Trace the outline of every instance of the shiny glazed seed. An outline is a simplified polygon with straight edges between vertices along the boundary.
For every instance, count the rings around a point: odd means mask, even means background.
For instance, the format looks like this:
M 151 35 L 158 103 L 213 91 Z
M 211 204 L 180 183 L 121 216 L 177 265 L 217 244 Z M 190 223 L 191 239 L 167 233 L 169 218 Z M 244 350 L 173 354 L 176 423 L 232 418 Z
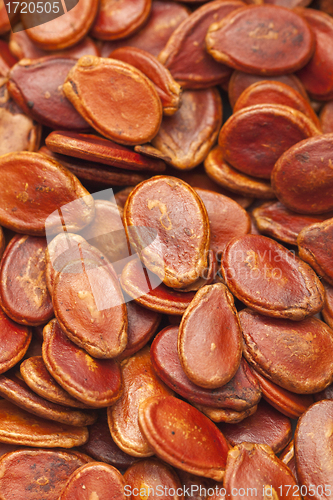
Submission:
M 225 282 L 232 293 L 247 306 L 264 315 L 280 318 L 287 318 L 298 321 L 318 312 L 323 308 L 324 294 L 324 289 L 319 279 L 311 268 L 281 245 L 267 237 L 256 235 L 246 235 L 229 243 L 226 248 L 222 260 L 222 272 Z
M 233 378 L 239 367 L 242 353 L 241 346 L 241 329 L 233 298 L 226 287 L 220 283 L 206 286 L 199 290 L 183 316 L 179 329 L 178 342 L 178 354 L 184 371 L 191 381 L 201 387 L 214 389 L 223 386 Z
M 228 449 L 228 445 L 223 435 L 211 421 L 200 412 L 187 403 L 171 396 L 156 396 L 148 399 L 140 405 L 139 414 L 139 424 L 150 445 L 158 456 L 168 463 L 188 472 L 220 481 L 223 479 Z
M 319 392 L 331 383 L 333 378 L 333 364 L 331 354 L 333 347 L 333 331 L 323 322 L 316 318 L 308 318 L 296 323 L 287 319 L 279 319 L 262 316 L 252 311 L 245 309 L 239 315 L 243 333 L 244 344 L 243 351 L 244 355 L 250 364 L 260 373 L 278 385 L 292 392 L 302 394 Z M 306 370 L 310 364 L 311 371 Z M 289 349 L 291 344 L 293 348 Z

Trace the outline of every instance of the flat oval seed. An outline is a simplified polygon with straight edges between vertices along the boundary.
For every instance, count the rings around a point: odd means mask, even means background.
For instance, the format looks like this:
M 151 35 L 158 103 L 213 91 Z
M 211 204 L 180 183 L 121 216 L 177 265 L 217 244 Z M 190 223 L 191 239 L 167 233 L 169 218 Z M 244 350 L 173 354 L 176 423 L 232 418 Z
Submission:
M 97 407 L 103 407 L 110 406 L 120 397 L 122 389 L 122 379 L 120 369 L 117 363 L 113 360 L 107 360 L 95 359 L 90 356 L 84 351 L 71 342 L 61 330 L 57 320 L 53 320 L 44 328 L 43 359 L 48 371 L 65 390 L 74 397 L 88 406 Z
M 213 22 L 217 22 L 234 10 L 244 6 L 245 4 L 237 0 L 219 0 L 214 3 L 210 2 L 198 9 L 185 20 L 178 27 L 173 33 L 165 47 L 159 55 L 159 59 L 169 70 L 175 79 L 185 88 L 206 88 L 224 82 L 229 76 L 231 72 L 230 68 L 217 62 L 207 53 L 205 43 L 205 38 L 208 28 Z
M 151 491 L 155 492 L 159 490 L 159 497 L 163 500 L 182 500 L 184 495 L 177 493 L 177 490 L 182 492 L 182 486 L 175 471 L 169 466 L 157 459 L 147 459 L 133 465 L 128 468 L 124 475 L 125 484 L 130 486 L 132 493 L 135 487 L 141 492 L 141 488 L 144 490 L 149 498 L 149 492 Z M 172 490 L 176 492 L 176 495 L 171 495 Z M 163 488 L 164 493 L 160 494 Z
M 111 492 L 113 500 L 125 500 L 124 488 L 125 484 L 123 477 L 119 471 L 110 465 L 96 462 L 92 462 L 82 466 L 73 472 L 70 476 L 58 500 L 77 500 L 78 496 L 82 500 L 109 500 Z
M 107 463 L 119 469 L 124 470 L 131 466 L 133 463 L 137 462 L 138 458 L 133 457 L 122 451 L 113 440 L 111 436 L 107 420 L 106 411 L 101 413 L 97 421 L 93 425 L 89 426 L 89 440 L 80 449 L 96 460 Z
M 314 401 L 314 397 L 311 395 L 302 395 L 293 393 L 275 384 L 254 370 L 252 371 L 258 380 L 263 394 L 263 398 L 267 401 L 280 412 L 290 418 L 295 419 L 301 416 Z
M 279 457 L 282 462 L 288 466 L 292 473 L 295 479 L 297 480 L 296 462 L 295 457 L 294 444 L 294 440 L 292 440 L 282 453 L 281 453 Z
M 147 275 L 144 270 L 140 261 L 137 259 L 130 261 L 124 268 L 121 277 L 121 283 L 123 290 L 139 304 L 154 311 L 166 314 L 175 315 L 182 315 L 194 297 L 194 292 L 178 292 L 162 283 L 157 286 L 151 279 L 151 272 L 147 281 Z
M 200 198 L 190 186 L 179 179 L 165 176 L 157 176 L 136 186 L 129 195 L 124 212 L 124 220 L 126 232 L 131 243 L 147 268 L 159 276 L 166 285 L 175 288 L 183 288 L 193 283 L 201 276 L 206 265 L 210 236 L 209 223 L 206 210 Z M 137 228 L 144 225 L 149 231 L 143 231 Z M 151 238 L 159 242 L 156 246 Z M 157 235 L 152 237 L 152 232 Z
M 0 162 L 0 224 L 17 232 L 34 235 L 44 235 L 46 218 L 49 233 L 63 231 L 63 229 L 59 215 L 48 218 L 54 211 L 65 205 L 79 199 L 75 204 L 75 209 L 70 212 L 63 208 L 63 216 L 65 220 L 67 231 L 79 230 L 90 222 L 94 216 L 94 201 L 87 191 L 81 184 L 76 177 L 58 163 L 37 153 L 22 152 L 20 153 L 10 153 L 1 157 Z
M 244 491 L 257 491 L 256 497 L 261 500 L 272 498 L 276 500 L 301 500 L 297 483 L 289 469 L 282 461 L 277 458 L 269 446 L 265 445 L 247 443 L 243 443 L 235 447 L 229 451 L 224 484 L 226 491 L 226 496 L 232 500 L 239 500 L 245 498 L 240 494 Z
M 105 266 L 96 261 L 82 259 L 71 262 L 65 265 L 55 278 L 52 295 L 55 315 L 62 329 L 71 340 L 80 347 L 84 349 L 91 355 L 97 358 L 112 358 L 118 356 L 125 348 L 127 344 L 127 313 L 124 298 L 117 277 L 110 271 L 111 265 Z
M 152 1 L 150 0 L 103 0 L 100 5 L 99 10 L 92 28 L 91 34 L 94 37 L 101 40 L 113 40 L 125 38 L 138 31 L 148 18 L 150 13 Z
M 112 166 L 122 169 L 139 171 L 144 170 L 159 173 L 165 171 L 165 165 L 162 161 L 148 158 L 130 149 L 103 138 L 94 135 L 80 134 L 73 132 L 67 132 L 57 131 L 50 134 L 46 139 L 46 143 L 49 149 L 54 152 L 89 161 Z
M 76 454 L 59 450 L 44 450 L 18 450 L 8 454 L 0 460 L 0 472 L 1 476 L 0 495 L 3 500 L 37 500 L 53 500 L 57 499 L 66 483 L 68 476 L 88 461 L 82 454 Z
M 218 23 L 212 24 L 207 33 L 206 42 L 209 53 L 218 61 L 226 64 L 236 69 L 255 74 L 280 75 L 293 72 L 302 67 L 308 62 L 314 51 L 314 37 L 307 23 L 299 16 L 291 10 L 280 7 L 268 5 L 248 6 L 233 12 Z
M 56 447 L 70 448 L 84 444 L 88 439 L 88 429 L 85 427 L 76 427 L 55 422 L 33 415 L 6 400 L 0 400 L 0 442 L 15 444 L 24 446 L 53 448 Z
M 246 196 L 250 196 L 255 198 L 268 199 L 276 198 L 274 192 L 270 185 L 270 183 L 263 179 L 251 177 L 235 169 L 224 160 L 223 150 L 218 146 L 210 151 L 204 161 L 205 171 L 210 178 L 221 186 L 233 192 Z
M 331 435 L 333 416 L 333 400 L 326 400 L 313 404 L 299 419 L 295 434 L 295 451 L 297 476 L 300 484 L 305 485 L 307 493 L 303 496 L 307 500 L 311 498 L 318 500 L 322 500 L 331 496 L 325 492 L 325 485 L 327 485 L 329 490 L 333 482 L 333 475 L 331 466 L 332 448 Z M 313 485 L 314 494 L 310 496 L 310 485 Z
M 288 106 L 301 112 L 307 116 L 316 126 L 320 131 L 321 127 L 318 117 L 312 108 L 308 100 L 301 96 L 299 92 L 298 92 L 288 85 L 277 81 L 259 81 L 249 86 L 241 95 L 236 102 L 233 111 L 234 113 L 246 107 L 261 104 L 276 104 Z
M 207 417 L 187 403 L 171 396 L 156 396 L 148 399 L 140 405 L 139 414 L 139 424 L 150 445 L 158 456 L 168 463 L 188 472 L 220 481 L 223 479 L 228 449 L 228 445 L 223 435 Z
M 0 309 L 0 373 L 4 373 L 11 368 L 23 358 L 30 344 L 32 336 L 31 329 L 26 326 L 20 325 L 14 322 L 5 314 L 1 308 Z
M 333 381 L 333 362 L 331 354 L 333 347 L 333 331 L 324 323 L 316 318 L 309 318 L 296 323 L 292 321 L 265 317 L 249 310 L 242 310 L 239 315 L 243 333 L 244 344 L 243 351 L 244 355 L 251 365 L 271 381 L 292 392 L 302 394 L 319 392 Z M 306 369 L 311 365 L 311 373 Z M 294 346 L 292 351 L 290 345 Z
M 171 165 L 181 170 L 191 169 L 200 164 L 205 158 L 210 149 L 214 145 L 222 123 L 222 101 L 216 88 L 212 88 L 200 90 L 188 90 L 183 92 L 182 99 L 182 105 L 176 114 L 170 117 L 164 117 L 159 130 L 152 142 L 153 146 L 171 158 Z
M 180 108 L 181 100 L 182 88 L 173 78 L 170 72 L 153 56 L 150 53 L 134 47 L 124 47 L 115 50 L 110 54 L 109 58 L 120 60 L 135 67 L 147 76 L 154 84 L 163 106 L 163 114 L 168 115 L 172 115 Z
M 235 70 L 231 76 L 228 87 L 228 95 L 231 106 L 234 107 L 236 102 L 242 93 L 246 89 L 251 85 L 260 81 L 266 80 L 272 81 L 272 80 L 280 82 L 285 84 L 289 86 L 301 94 L 301 96 L 308 100 L 308 96 L 304 87 L 300 81 L 294 74 L 275 76 L 258 75 L 254 75 L 240 71 Z
M 39 47 L 46 50 L 57 50 L 70 47 L 81 41 L 88 32 L 94 20 L 98 7 L 98 0 L 80 0 L 77 4 L 66 13 L 50 20 L 46 18 L 46 10 L 39 14 L 36 10 L 34 13 L 23 13 L 20 17 L 26 31 L 31 40 Z M 61 8 L 60 13 L 63 12 Z
M 331 99 L 329 102 L 325 103 L 320 112 L 319 118 L 320 118 L 321 127 L 324 134 L 332 133 L 333 131 L 333 102 Z
M 152 82 L 137 69 L 123 62 L 110 59 L 88 56 L 80 59 L 67 76 L 67 80 L 63 87 L 66 96 L 89 124 L 105 137 L 125 145 L 142 144 L 151 140 L 158 132 L 162 117 L 162 106 L 156 90 Z M 140 103 L 136 98 L 140 94 Z M 109 85 L 110 80 L 115 83 Z M 108 113 L 104 112 L 107 107 Z
M 272 237 L 293 245 L 297 245 L 297 238 L 300 232 L 305 228 L 311 225 L 331 217 L 333 214 L 315 215 L 302 215 L 292 211 L 287 208 L 280 202 L 273 203 L 266 203 L 253 210 L 252 213 L 260 233 L 266 234 Z
M 330 284 L 333 285 L 333 272 L 331 251 L 333 238 L 333 219 L 329 219 L 326 221 L 314 224 L 313 224 L 303 229 L 298 236 L 297 241 L 299 252 L 299 257 L 306 262 L 311 265 L 312 268 Z
M 233 238 L 245 235 L 251 231 L 251 221 L 248 214 L 237 202 L 222 194 L 211 191 L 205 189 L 195 188 L 197 193 L 203 201 L 207 211 L 211 230 L 211 237 L 210 248 L 217 257 L 222 253 L 227 243 Z
M 264 315 L 280 318 L 287 318 L 298 321 L 318 312 L 322 309 L 324 300 L 324 288 L 314 271 L 306 264 L 281 245 L 267 237 L 256 235 L 246 235 L 230 242 L 227 246 L 222 259 L 221 268 L 225 282 L 232 293 L 247 306 Z
M 101 49 L 101 57 L 107 57 L 114 50 L 120 47 L 127 46 L 136 47 L 146 51 L 157 57 L 166 44 L 172 33 L 182 21 L 189 16 L 189 10 L 183 5 L 169 1 L 153 0 L 149 17 L 145 25 L 141 28 L 139 32 L 123 40 L 116 40 L 104 43 Z
M 173 393 L 156 375 L 153 370 L 148 346 L 136 354 L 122 363 L 122 373 L 124 381 L 124 390 L 122 395 L 118 402 L 108 409 L 108 422 L 111 434 L 113 439 L 116 443 L 124 452 L 136 457 L 145 457 L 153 455 L 154 453 L 145 437 L 140 430 L 138 422 L 138 413 L 140 405 L 148 398 L 152 396 L 165 396 Z
M 285 151 L 304 139 L 320 134 L 320 132 L 311 120 L 302 113 L 287 106 L 275 104 L 259 104 L 239 110 L 229 118 L 222 128 L 219 137 L 219 144 L 223 151 L 224 159 L 235 168 L 248 175 L 256 177 L 269 179 L 275 163 Z
M 154 369 L 162 381 L 178 394 L 192 403 L 202 405 L 206 405 L 213 408 L 231 409 L 235 411 L 243 411 L 256 405 L 260 399 L 261 395 L 258 382 L 243 358 L 234 378 L 229 383 L 222 387 L 217 389 L 204 389 L 192 383 L 185 374 L 180 362 L 177 349 L 178 330 L 178 326 L 170 326 L 163 329 L 155 338 L 151 347 L 151 358 Z
M 229 382 L 236 373 L 239 367 L 242 355 L 241 342 L 241 329 L 233 297 L 225 286 L 221 282 L 214 285 L 206 286 L 199 290 L 183 316 L 179 329 L 178 342 L 178 354 L 184 371 L 191 381 L 201 387 L 214 389 L 222 386 Z
M 47 370 L 44 362 L 42 356 L 33 356 L 21 362 L 20 369 L 21 375 L 26 383 L 30 388 L 30 389 L 43 398 L 59 405 L 67 406 L 75 408 L 87 408 L 87 406 L 75 399 L 61 387 L 49 373 Z
M 27 114 L 40 123 L 49 127 L 57 129 L 84 130 L 89 129 L 89 125 L 81 116 L 67 99 L 63 96 L 62 86 L 65 81 L 67 74 L 77 61 L 73 58 L 53 57 L 46 57 L 37 61 L 31 60 L 23 60 L 16 64 L 11 70 L 9 74 L 8 89 L 13 98 L 17 103 Z
M 1 261 L 0 274 L 0 301 L 2 309 L 16 322 L 33 326 L 44 324 L 54 316 L 52 302 L 46 285 L 45 266 L 45 251 L 47 244 L 45 238 L 37 238 L 30 236 L 23 236 L 17 235 L 12 239 L 8 245 Z
M 244 442 L 262 444 L 268 445 L 276 454 L 282 451 L 292 438 L 292 431 L 291 422 L 289 418 L 285 416 L 263 400 L 258 405 L 257 411 L 252 415 L 238 424 L 219 424 L 218 427 L 232 446 L 239 445 Z
M 325 134 L 320 136 L 308 139 L 296 144 L 282 155 L 276 163 L 271 175 L 272 186 L 277 197 L 284 205 L 295 212 L 312 215 L 326 213 L 333 210 L 333 198 L 332 194 L 333 182 L 332 156 L 333 148 L 333 134 Z
M 38 149 L 41 135 L 41 126 L 24 113 L 11 97 L 7 88 L 7 80 L 1 81 L 0 79 L 0 131 L 2 139 L 0 146 L 0 155 L 2 155 L 13 152 L 26 151 L 35 151 Z
M 59 405 L 48 401 L 38 395 L 31 390 L 25 382 L 12 373 L 0 375 L 0 392 L 1 396 L 25 410 L 39 417 L 69 425 L 78 426 L 83 426 L 90 425 L 96 421 L 97 414 L 93 412 L 90 413 Z

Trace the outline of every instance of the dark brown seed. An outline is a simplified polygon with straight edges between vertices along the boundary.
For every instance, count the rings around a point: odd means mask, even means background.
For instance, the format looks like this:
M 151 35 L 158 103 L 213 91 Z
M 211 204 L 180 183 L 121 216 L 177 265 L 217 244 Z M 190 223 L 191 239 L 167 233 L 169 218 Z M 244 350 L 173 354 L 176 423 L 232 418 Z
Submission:
M 293 72 L 302 67 L 308 62 L 314 51 L 314 37 L 308 25 L 301 16 L 299 16 L 291 10 L 271 5 L 248 6 L 233 12 L 218 23 L 211 24 L 206 37 L 206 43 L 209 53 L 218 61 L 226 64 L 236 69 L 255 74 L 280 75 Z

